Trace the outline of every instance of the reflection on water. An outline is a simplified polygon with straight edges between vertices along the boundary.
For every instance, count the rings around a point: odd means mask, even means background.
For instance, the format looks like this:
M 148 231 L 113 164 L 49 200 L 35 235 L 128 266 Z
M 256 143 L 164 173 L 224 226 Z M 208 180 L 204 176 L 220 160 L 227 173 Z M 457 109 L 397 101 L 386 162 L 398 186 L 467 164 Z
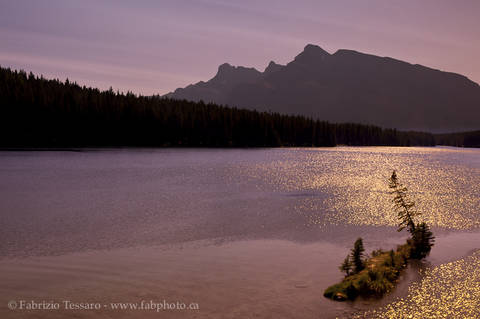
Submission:
M 477 252 L 472 255 L 453 262 L 447 263 L 424 271 L 422 282 L 417 283 L 413 283 L 409 289 L 410 293 L 406 298 L 402 298 L 380 309 L 371 311 L 355 316 L 354 318 L 437 318 L 480 318 L 480 253 Z
M 279 191 L 302 192 L 311 191 L 313 196 L 304 197 L 294 208 L 299 214 L 307 216 L 310 224 L 324 224 L 383 225 L 396 226 L 397 216 L 391 208 L 391 204 L 386 183 L 393 169 L 397 170 L 400 180 L 409 188 L 410 194 L 416 202 L 418 210 L 423 213 L 422 219 L 433 226 L 455 229 L 472 229 L 480 226 L 480 151 L 448 148 L 356 148 L 346 147 L 333 149 L 329 151 L 310 151 L 302 149 L 292 150 L 279 159 L 244 168 L 253 177 L 268 182 Z M 331 195 L 326 198 L 315 196 L 315 192 L 322 192 Z M 325 209 L 328 214 L 321 214 Z
M 79 152 L 0 152 L 0 256 L 57 254 L 94 249 L 108 249 L 140 245 L 173 243 L 207 239 L 285 239 L 299 241 L 329 240 L 350 245 L 355 236 L 367 234 L 382 240 L 398 220 L 391 207 L 391 197 L 387 192 L 387 178 L 395 168 L 402 182 L 407 185 L 425 220 L 432 225 L 453 230 L 478 228 L 480 224 L 480 151 L 447 148 L 341 147 L 336 148 L 228 150 L 215 149 L 117 150 L 99 150 Z

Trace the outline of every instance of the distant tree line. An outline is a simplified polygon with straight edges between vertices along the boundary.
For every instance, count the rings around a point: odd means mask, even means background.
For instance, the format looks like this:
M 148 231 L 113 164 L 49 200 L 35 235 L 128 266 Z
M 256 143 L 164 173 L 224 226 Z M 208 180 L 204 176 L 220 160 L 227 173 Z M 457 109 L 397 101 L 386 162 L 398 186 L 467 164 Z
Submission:
M 460 133 L 440 134 L 435 134 L 435 143 L 438 145 L 442 145 L 462 147 L 475 147 L 480 148 L 480 130 L 478 131 L 464 132 Z
M 143 146 L 155 147 L 172 146 L 207 147 L 264 147 L 297 146 L 374 145 L 405 146 L 416 145 L 428 146 L 435 144 L 434 136 L 428 133 L 412 132 L 405 132 L 368 125 L 350 123 L 336 124 L 304 117 L 265 112 L 261 112 L 203 103 L 169 99 L 158 96 L 139 96 L 128 92 L 124 94 L 111 90 L 103 91 L 78 85 L 69 81 L 49 80 L 24 72 L 0 67 L 0 147 L 54 147 Z

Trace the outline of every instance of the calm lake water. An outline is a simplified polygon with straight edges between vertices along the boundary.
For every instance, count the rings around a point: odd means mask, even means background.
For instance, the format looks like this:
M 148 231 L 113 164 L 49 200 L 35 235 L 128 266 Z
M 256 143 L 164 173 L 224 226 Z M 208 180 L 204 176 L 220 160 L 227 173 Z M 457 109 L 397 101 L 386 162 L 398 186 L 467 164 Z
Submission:
M 380 317 L 396 309 L 413 309 L 408 300 L 418 300 L 413 289 L 421 289 L 427 279 L 440 282 L 442 273 L 434 269 L 448 265 L 463 273 L 479 260 L 474 250 L 480 247 L 480 149 L 447 148 L 338 147 L 334 148 L 245 149 L 237 150 L 213 149 L 142 149 L 18 152 L 0 152 L 0 279 L 4 284 L 0 287 L 1 317 L 28 317 L 29 313 L 9 311 L 5 306 L 8 300 L 23 297 L 39 299 L 64 298 L 99 300 L 103 302 L 160 299 L 197 300 L 202 308 L 195 312 L 169 312 L 168 317 L 193 317 L 198 318 L 251 316 L 320 318 L 345 317 L 379 308 L 367 316 Z M 426 263 L 412 266 L 405 274 L 406 279 L 392 294 L 380 301 L 360 301 L 353 303 L 337 303 L 322 298 L 323 289 L 341 279 L 338 267 L 357 237 L 363 237 L 368 252 L 381 247 L 387 249 L 403 242 L 407 233 L 396 233 L 397 216 L 392 212 L 387 180 L 394 168 L 423 214 L 422 218 L 434 227 L 437 243 Z M 144 312 L 117 312 L 116 317 L 155 316 Z M 66 313 L 34 313 L 46 318 L 61 317 Z M 83 311 L 82 316 L 97 316 L 99 311 Z M 480 281 L 475 282 L 471 296 L 480 290 Z M 415 303 L 419 310 L 425 310 L 428 304 Z M 464 297 L 472 308 L 477 304 Z M 479 272 L 471 274 L 479 281 Z M 395 300 L 404 297 L 403 305 Z M 102 314 L 109 316 L 108 310 L 102 310 Z

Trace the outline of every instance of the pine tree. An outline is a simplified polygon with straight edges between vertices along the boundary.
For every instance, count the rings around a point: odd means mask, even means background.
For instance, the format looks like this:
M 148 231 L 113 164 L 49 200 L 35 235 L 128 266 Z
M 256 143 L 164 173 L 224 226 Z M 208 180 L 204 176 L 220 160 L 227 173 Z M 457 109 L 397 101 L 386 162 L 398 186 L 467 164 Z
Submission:
M 390 250 L 389 252 L 390 264 L 393 268 L 395 265 L 395 254 L 393 250 Z
M 342 264 L 339 268 L 342 272 L 345 272 L 345 275 L 346 277 L 350 275 L 351 273 L 352 268 L 352 264 L 350 260 L 350 255 L 347 255 L 347 256 Z
M 394 206 L 400 220 L 398 231 L 402 231 L 405 227 L 410 232 L 411 238 L 407 240 L 411 247 L 411 258 L 418 259 L 426 258 L 434 244 L 434 237 L 428 225 L 424 222 L 415 225 L 414 217 L 422 215 L 414 209 L 414 202 L 409 199 L 407 195 L 407 188 L 399 182 L 395 171 L 394 170 L 391 177 L 389 180 L 389 187 L 393 190 L 389 193 L 394 194 Z
M 398 215 L 400 221 L 398 231 L 401 231 L 405 228 L 413 235 L 415 231 L 415 226 L 414 217 L 420 215 L 414 208 L 415 203 L 408 198 L 407 193 L 408 189 L 399 182 L 397 176 L 396 171 L 394 170 L 389 180 L 389 188 L 393 190 L 389 194 L 394 194 L 393 203 L 394 203 L 394 207 Z
M 354 269 L 354 273 L 358 273 L 359 272 L 365 268 L 364 256 L 364 252 L 365 250 L 363 244 L 362 238 L 358 238 L 354 243 L 354 247 L 351 251 L 351 258 L 353 265 Z
M 434 244 L 434 240 L 435 238 L 429 227 L 426 223 L 422 223 L 417 225 L 414 233 L 412 237 L 413 247 L 411 253 L 411 257 L 417 259 L 421 259 L 426 257 L 430 253 L 431 248 Z

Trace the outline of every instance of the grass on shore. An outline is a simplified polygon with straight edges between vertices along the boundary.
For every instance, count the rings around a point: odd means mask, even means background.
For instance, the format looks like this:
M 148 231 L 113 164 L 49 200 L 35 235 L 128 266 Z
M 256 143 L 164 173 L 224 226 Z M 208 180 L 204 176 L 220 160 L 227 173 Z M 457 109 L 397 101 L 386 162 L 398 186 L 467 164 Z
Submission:
M 372 252 L 372 256 L 365 261 L 365 269 L 357 273 L 346 276 L 343 281 L 327 288 L 324 293 L 324 296 L 335 300 L 354 300 L 358 295 L 367 296 L 380 296 L 392 290 L 396 283 L 402 269 L 406 267 L 412 248 L 413 247 L 408 241 L 406 244 L 398 246 L 396 250 L 387 251 L 379 250 Z

